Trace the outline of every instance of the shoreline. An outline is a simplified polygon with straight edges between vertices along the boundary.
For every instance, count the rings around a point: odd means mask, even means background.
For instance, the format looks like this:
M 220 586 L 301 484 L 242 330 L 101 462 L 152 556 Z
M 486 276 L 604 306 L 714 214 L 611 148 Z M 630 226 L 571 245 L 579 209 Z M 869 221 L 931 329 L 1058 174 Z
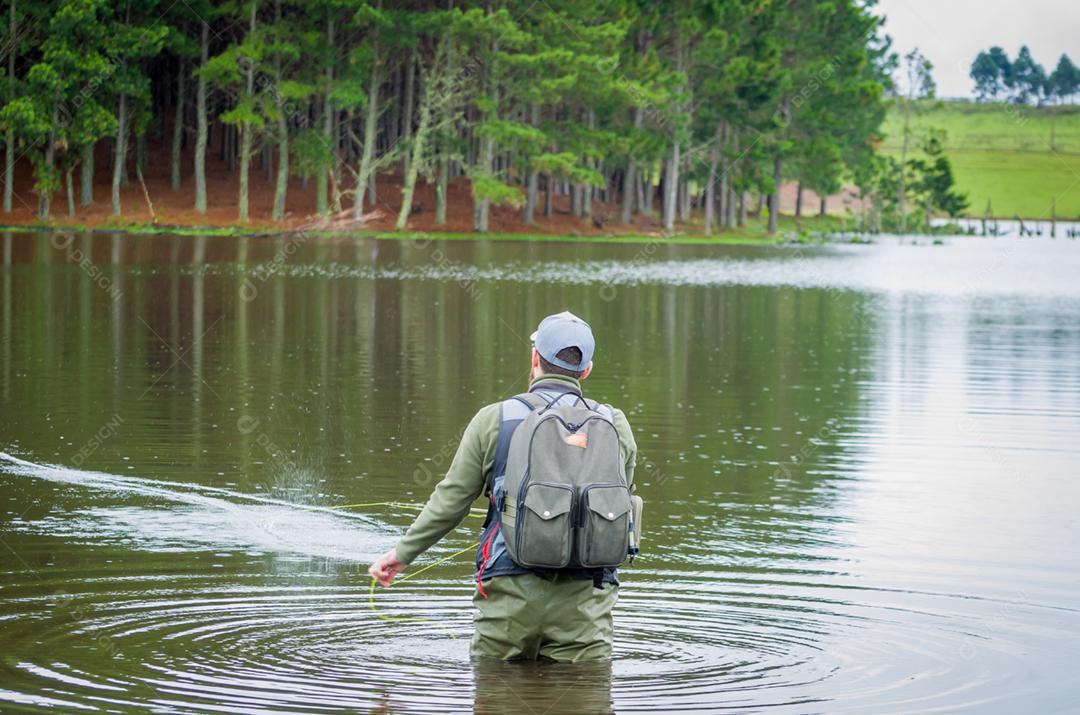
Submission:
M 37 222 L 24 224 L 0 225 L 0 232 L 51 233 L 123 233 L 147 236 L 205 236 L 247 238 L 270 238 L 300 235 L 320 239 L 345 238 L 368 238 L 380 240 L 447 241 L 490 241 L 567 242 L 627 244 L 645 244 L 656 243 L 694 245 L 774 245 L 828 240 L 827 236 L 810 236 L 807 231 L 815 232 L 826 227 L 813 224 L 828 223 L 831 231 L 839 230 L 839 221 L 829 216 L 824 222 L 818 217 L 802 220 L 801 230 L 793 218 L 785 217 L 777 234 L 772 237 L 752 223 L 738 230 L 711 235 L 696 233 L 678 233 L 667 235 L 656 233 L 582 233 L 578 234 L 527 232 L 491 232 L 487 233 L 426 231 L 418 230 L 395 231 L 325 226 L 198 226 L 146 223 L 87 225 Z
M 466 231 L 432 231 L 420 229 L 397 230 L 378 227 L 359 228 L 351 221 L 328 221 L 316 219 L 301 223 L 295 220 L 281 223 L 254 221 L 247 225 L 227 224 L 194 225 L 186 223 L 163 223 L 134 220 L 126 222 L 65 223 L 57 220 L 7 224 L 0 224 L 0 232 L 13 233 L 128 234 L 142 236 L 203 236 L 231 238 L 268 238 L 295 237 L 323 240 L 350 238 L 408 241 L 502 241 L 645 245 L 649 244 L 735 246 L 749 246 L 827 244 L 865 244 L 874 242 L 875 237 L 900 236 L 895 233 L 864 233 L 857 230 L 855 217 L 830 214 L 807 216 L 798 219 L 790 215 L 781 215 L 776 235 L 768 235 L 764 219 L 752 216 L 743 227 L 719 231 L 711 235 L 702 233 L 700 224 L 688 223 L 671 235 L 658 231 L 642 231 L 640 226 L 628 226 L 626 231 L 492 231 L 485 233 Z M 909 237 L 938 238 L 952 236 L 983 236 L 978 232 L 970 229 L 983 219 L 957 218 L 942 224 L 902 234 Z M 1071 225 L 1074 231 L 1066 238 L 1076 238 L 1077 222 L 1058 220 L 1066 232 Z M 1042 229 L 1036 235 L 1046 229 L 1037 225 L 1051 223 L 1050 219 L 1020 219 Z M 1000 221 L 1015 223 L 1015 219 L 989 219 L 995 224 Z

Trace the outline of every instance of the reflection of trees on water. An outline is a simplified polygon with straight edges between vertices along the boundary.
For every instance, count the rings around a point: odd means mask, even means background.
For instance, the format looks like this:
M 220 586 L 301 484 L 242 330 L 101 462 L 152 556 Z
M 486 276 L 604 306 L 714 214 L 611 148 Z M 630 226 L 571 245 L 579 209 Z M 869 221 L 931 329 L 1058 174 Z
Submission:
M 678 525 L 693 522 L 704 544 L 736 529 L 751 549 L 772 543 L 826 540 L 839 449 L 829 431 L 859 410 L 859 383 L 873 338 L 873 323 L 852 318 L 867 311 L 867 298 L 854 292 L 734 286 L 617 285 L 612 299 L 597 286 L 500 280 L 477 285 L 451 279 L 320 278 L 319 267 L 339 263 L 385 268 L 511 263 L 521 271 L 538 262 L 624 259 L 641 253 L 639 247 L 498 242 L 207 238 L 83 236 L 80 249 L 108 270 L 124 296 L 114 301 L 82 271 L 57 268 L 66 258 L 42 236 L 34 241 L 42 271 L 4 276 L 4 336 L 23 331 L 47 373 L 60 382 L 38 381 L 45 403 L 80 402 L 74 440 L 116 414 L 127 415 L 123 451 L 134 464 L 151 464 L 158 474 L 220 480 L 249 491 L 292 480 L 280 470 L 286 460 L 313 472 L 303 490 L 330 495 L 363 495 L 373 501 L 403 498 L 402 485 L 419 501 L 431 487 L 410 480 L 419 465 L 428 464 L 480 406 L 524 389 L 531 329 L 541 316 L 569 308 L 589 319 L 597 335 L 596 371 L 586 384 L 589 394 L 628 410 L 642 452 L 638 478 L 658 545 L 683 539 Z M 176 358 L 154 333 L 185 355 L 144 399 L 139 396 Z M 654 259 L 694 258 L 696 249 L 662 246 Z M 305 267 L 302 276 L 255 270 L 283 261 Z M 26 448 L 49 453 L 50 434 L 26 435 Z M 255 296 L 241 300 L 245 280 L 257 275 Z M 4 357 L 5 391 L 20 391 L 8 378 L 13 357 Z M 235 427 L 240 416 L 257 422 L 259 428 L 245 433 Z M 13 262 L 26 262 L 26 242 L 15 242 Z M 25 328 L 12 322 L 12 304 L 33 324 Z M 287 460 L 267 457 L 266 442 L 288 455 Z
M 651 537 L 708 556 L 754 553 L 759 557 L 808 542 L 821 543 L 831 541 L 829 525 L 838 470 L 834 467 L 841 448 L 833 438 L 842 422 L 859 411 L 859 379 L 866 369 L 873 328 L 872 322 L 852 318 L 865 312 L 865 297 L 855 293 L 775 287 L 644 285 L 620 288 L 609 310 L 603 311 L 606 333 L 597 342 L 619 344 L 612 370 L 593 378 L 614 401 L 633 395 L 627 403 L 641 454 L 637 478 L 649 506 L 649 522 L 663 527 Z M 691 532 L 693 544 L 678 544 Z
M 12 285 L 12 251 L 13 235 L 6 231 L 3 235 L 3 265 L 1 278 L 2 284 L 2 300 L 0 300 L 0 314 L 3 325 L 2 330 L 3 338 L 0 342 L 0 359 L 3 363 L 2 368 L 2 381 L 0 397 L 5 403 L 9 402 L 11 393 L 11 383 L 12 361 L 11 357 L 13 308 Z

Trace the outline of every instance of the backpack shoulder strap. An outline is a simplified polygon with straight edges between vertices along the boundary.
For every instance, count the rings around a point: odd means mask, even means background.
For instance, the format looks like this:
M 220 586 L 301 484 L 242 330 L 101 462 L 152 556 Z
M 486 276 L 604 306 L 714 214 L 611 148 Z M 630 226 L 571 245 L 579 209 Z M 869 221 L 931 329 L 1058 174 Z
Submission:
M 544 411 L 559 406 L 573 406 L 584 404 L 592 410 L 592 403 L 584 398 L 579 390 L 568 385 L 564 385 L 548 383 L 527 394 L 537 395 L 544 399 L 547 404 Z M 564 401 L 564 398 L 572 399 Z
M 614 423 L 614 413 L 612 407 L 607 404 L 602 404 L 590 399 L 584 397 L 584 402 L 589 409 L 599 414 L 607 420 Z
M 495 455 L 493 464 L 486 487 L 488 494 L 492 491 L 495 479 L 502 476 L 505 472 L 511 439 L 515 430 L 528 416 L 535 409 L 547 403 L 542 397 L 526 393 L 504 400 L 500 405 L 500 422 Z

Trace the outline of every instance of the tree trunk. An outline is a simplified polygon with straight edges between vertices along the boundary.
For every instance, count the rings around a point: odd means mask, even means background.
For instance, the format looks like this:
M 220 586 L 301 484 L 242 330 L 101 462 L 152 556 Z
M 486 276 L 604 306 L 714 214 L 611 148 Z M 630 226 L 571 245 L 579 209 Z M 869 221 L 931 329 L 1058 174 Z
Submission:
M 637 179 L 634 189 L 637 194 L 636 204 L 640 213 L 646 216 L 651 216 L 651 208 L 652 196 L 646 193 L 646 183 L 650 180 L 643 167 L 637 170 Z
M 416 52 L 414 48 L 409 54 L 405 71 L 404 94 L 403 100 L 404 108 L 402 123 L 402 134 L 406 148 L 403 154 L 403 176 L 408 175 L 411 158 L 413 152 L 409 145 L 412 138 L 412 119 L 414 108 L 416 57 Z
M 741 191 L 738 195 L 738 226 L 741 227 L 745 225 L 747 220 L 747 191 Z
M 545 175 L 545 188 L 544 211 L 544 217 L 550 217 L 553 215 L 553 202 L 554 184 L 555 180 L 553 175 L 549 173 Z
M 622 202 L 620 216 L 620 221 L 625 224 L 631 223 L 634 209 L 634 201 L 636 197 L 636 178 L 635 174 L 636 168 L 631 159 L 622 175 L 621 195 L 620 196 Z
M 527 180 L 526 195 L 526 203 L 522 220 L 525 225 L 533 225 L 536 207 L 538 203 L 539 185 L 539 170 L 535 167 L 530 167 Z
M 474 230 L 483 233 L 488 232 L 489 228 L 490 200 L 485 197 L 476 197 L 474 201 Z M 492 171 L 494 155 L 494 137 L 486 135 L 482 138 L 481 147 L 480 167 L 483 174 L 490 175 Z
M 534 215 L 538 201 L 539 169 L 534 165 L 530 166 L 527 180 L 526 201 L 522 220 L 525 225 L 532 225 L 534 222 Z M 533 102 L 530 107 L 530 122 L 533 127 L 538 127 L 540 122 L 540 110 L 539 103 Z
M 333 61 L 331 60 L 326 69 L 326 82 L 327 88 L 324 96 L 323 115 L 323 137 L 329 151 L 331 164 L 319 171 L 316 177 L 316 212 L 325 216 L 328 211 L 328 189 L 329 173 L 332 169 L 336 152 L 332 142 L 334 113 L 329 91 L 333 82 Z M 327 46 L 333 54 L 334 48 L 334 25 L 332 16 L 327 16 L 326 35 Z
M 465 111 L 465 125 L 463 133 L 463 138 L 465 146 L 465 155 L 464 162 L 466 166 L 474 166 L 478 159 L 477 143 L 475 140 L 474 125 L 477 120 L 477 111 L 470 108 Z
M 136 135 L 136 153 L 135 162 L 137 177 L 141 175 L 146 166 L 147 156 L 147 143 L 145 131 L 139 131 Z
M 378 48 L 376 47 L 371 73 L 366 111 L 362 153 L 357 178 L 356 194 L 354 208 L 354 218 L 358 221 L 363 221 L 363 195 L 365 188 L 369 188 L 369 203 L 374 204 L 376 200 L 374 174 L 372 170 L 377 129 L 379 85 L 378 60 Z
M 283 106 L 279 109 L 278 126 L 278 154 L 279 152 L 274 201 L 272 213 L 273 220 L 281 221 L 284 217 L 288 182 L 289 156 L 288 121 Z
M 6 132 L 5 174 L 3 200 L 3 209 L 7 214 L 12 211 L 15 151 L 15 137 L 13 128 L 9 126 Z M 15 64 L 17 49 L 16 1 L 10 0 L 10 16 L 8 37 L 10 45 L 7 49 L 8 61 L 9 95 L 9 100 L 13 100 L 15 96 L 14 92 Z
M 669 232 L 674 231 L 678 201 L 679 174 L 681 165 L 680 144 L 678 136 L 673 129 L 671 156 L 667 163 L 664 181 L 663 212 L 662 219 L 664 231 Z M 680 72 L 685 71 L 687 62 L 685 38 L 679 30 L 675 61 L 675 69 Z M 680 106 L 680 110 L 686 108 Z
M 239 175 L 238 220 L 242 222 L 249 221 L 249 174 L 252 139 L 252 127 L 246 122 L 241 125 Z
M 718 218 L 721 225 L 726 228 L 732 228 L 727 221 L 727 208 L 730 182 L 731 178 L 731 161 L 727 153 L 727 146 L 730 139 L 729 125 L 727 121 L 721 121 L 718 128 L 719 146 L 719 187 L 716 198 Z
M 113 215 L 121 215 L 120 191 L 123 169 L 126 159 L 127 129 L 127 118 L 126 93 L 122 92 L 119 97 L 118 112 L 118 125 L 114 155 L 114 165 L 111 196 Z
M 444 151 L 440 156 L 436 188 L 436 202 L 435 225 L 442 225 L 446 224 L 447 193 L 449 169 L 449 160 Z
M 341 111 L 334 106 L 332 112 L 333 120 L 331 141 L 333 149 L 331 157 L 330 182 L 330 190 L 331 210 L 336 215 L 341 214 L 343 210 L 342 203 L 342 192 L 343 178 L 342 174 L 344 162 L 349 160 L 347 153 L 343 153 L 342 131 L 344 126 L 341 120 Z
M 774 160 L 773 175 L 774 187 L 769 199 L 768 234 L 773 235 L 777 230 L 780 206 L 779 207 L 782 176 L 783 157 L 778 147 Z M 784 96 L 781 107 L 781 117 L 786 126 L 790 121 L 790 96 Z
M 240 129 L 241 133 L 239 190 L 238 209 L 238 220 L 242 222 L 249 221 L 249 174 L 254 127 L 252 123 L 246 121 L 241 123 Z M 246 77 L 246 96 L 251 97 L 254 92 L 254 64 L 250 60 L 247 64 Z M 249 27 L 249 34 L 254 35 L 256 28 L 256 15 L 258 3 L 252 2 Z
M 398 142 L 400 134 L 401 87 L 402 83 L 400 79 L 402 72 L 400 67 L 396 67 L 388 74 L 389 84 L 389 99 L 386 110 L 387 115 L 384 121 L 385 130 L 384 134 L 386 145 L 386 151 L 389 152 Z
M 827 216 L 827 198 L 824 194 L 820 198 L 820 207 L 819 216 Z
M 680 221 L 685 223 L 690 221 L 690 199 L 691 193 L 688 179 L 680 182 L 679 193 L 679 211 Z M 688 171 L 680 173 L 688 173 L 689 167 L 682 167 Z
M 622 223 L 631 223 L 635 205 L 635 198 L 637 198 L 638 168 L 636 163 L 631 156 L 628 163 L 623 185 L 623 202 L 621 218 Z M 639 131 L 643 123 L 644 113 L 643 106 L 637 105 L 634 110 L 634 129 Z
M 50 214 L 51 192 L 51 187 L 43 191 L 39 195 L 38 210 L 38 217 L 43 220 L 48 219 Z M 54 132 L 51 132 L 44 153 L 44 163 L 47 171 L 50 175 L 55 159 L 55 149 L 56 141 Z M 58 103 L 54 104 L 53 119 L 53 125 L 56 125 L 58 117 Z
M 278 96 L 278 116 L 277 120 L 278 136 L 278 148 L 279 156 L 276 179 L 274 199 L 272 210 L 272 219 L 279 222 L 284 218 L 288 184 L 289 156 L 288 152 L 289 134 L 289 120 L 286 103 Z M 276 23 L 281 23 L 281 0 L 275 0 L 275 19 Z M 275 75 L 279 82 L 282 76 L 281 62 L 279 58 L 275 58 Z M 267 163 L 272 165 L 271 151 L 268 143 L 265 155 L 268 159 Z
M 710 166 L 704 201 L 704 232 L 707 236 L 712 233 L 714 219 L 715 201 L 715 187 L 716 177 L 719 161 L 719 149 L 714 149 L 711 154 Z
M 802 218 L 802 211 L 804 188 L 802 181 L 798 181 L 797 189 L 795 213 L 796 218 Z
M 65 171 L 65 186 L 66 192 L 68 217 L 73 218 L 75 217 L 75 205 L 73 179 L 72 177 L 73 167 L 68 167 Z
M 593 184 L 589 183 L 581 186 L 582 195 L 581 198 L 581 217 L 588 218 L 592 216 L 592 204 L 595 191 Z M 595 125 L 595 110 L 590 106 L 586 112 L 586 125 L 590 131 L 594 129 Z M 589 156 L 586 160 L 586 165 L 591 169 L 596 169 L 596 160 Z
M 432 92 L 431 80 L 429 76 L 425 81 L 422 77 L 423 87 L 420 109 L 419 123 L 411 158 L 407 164 L 408 168 L 405 178 L 402 196 L 402 203 L 396 225 L 398 231 L 406 229 L 410 213 L 419 166 L 423 163 L 424 150 L 430 123 Z M 411 116 L 407 116 L 406 120 L 411 123 Z
M 200 72 L 197 84 L 197 127 L 194 157 L 195 193 L 195 210 L 203 215 L 207 209 L 207 196 L 205 166 L 208 130 L 206 92 L 206 81 Z M 208 23 L 203 21 L 201 35 L 201 67 L 205 67 L 208 60 L 209 30 Z
M 489 229 L 490 200 L 486 197 L 476 196 L 475 185 L 473 189 L 474 201 L 474 214 L 473 227 L 476 232 L 486 233 Z M 479 164 L 479 172 L 486 177 L 492 177 L 494 157 L 494 137 L 488 132 L 482 137 Z M 485 86 L 491 99 L 491 108 L 487 113 L 486 119 L 497 120 L 498 96 L 490 68 L 487 68 L 485 75 Z M 492 42 L 493 52 L 498 50 L 498 42 Z
M 735 187 L 735 180 L 738 170 L 739 158 L 734 160 L 728 160 L 726 169 L 728 176 L 723 204 L 723 222 L 726 227 L 733 228 L 736 224 L 736 207 L 737 193 Z M 732 146 L 732 150 L 736 157 L 740 157 L 740 133 L 738 127 L 730 127 L 729 135 Z
M 80 162 L 80 204 L 83 206 L 89 206 L 93 204 L 93 192 L 94 162 L 95 158 L 94 153 L 95 145 L 92 143 L 82 147 L 82 156 Z
M 770 235 L 775 234 L 778 224 L 780 190 L 782 174 L 782 160 L 778 155 L 774 161 L 773 173 L 774 187 L 773 192 L 769 195 L 768 204 L 769 213 L 767 230 Z
M 3 200 L 3 209 L 7 214 L 12 211 L 15 148 L 14 135 L 14 130 L 9 126 L 6 133 L 6 145 L 5 174 Z
M 677 140 L 673 142 L 672 152 L 666 163 L 664 181 L 663 214 L 662 220 L 664 230 L 670 233 L 674 230 L 677 207 L 677 193 L 680 157 L 680 145 Z

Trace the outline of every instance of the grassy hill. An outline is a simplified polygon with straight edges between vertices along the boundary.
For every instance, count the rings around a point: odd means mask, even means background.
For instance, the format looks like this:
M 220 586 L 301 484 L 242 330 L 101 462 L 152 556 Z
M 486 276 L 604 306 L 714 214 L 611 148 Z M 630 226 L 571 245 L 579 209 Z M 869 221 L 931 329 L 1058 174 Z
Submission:
M 1039 108 L 1000 104 L 979 104 L 964 102 L 937 102 L 925 107 L 923 113 L 913 119 L 916 129 L 941 128 L 946 132 L 946 153 L 952 163 L 959 190 L 967 193 L 970 201 L 969 215 L 982 216 L 990 199 L 994 215 L 1001 217 L 1049 218 L 1052 200 L 1056 199 L 1057 218 L 1076 219 L 1080 216 L 1080 106 L 1045 107 Z M 890 154 L 899 155 L 902 119 L 898 112 L 891 111 L 885 125 L 886 138 L 882 148 Z

